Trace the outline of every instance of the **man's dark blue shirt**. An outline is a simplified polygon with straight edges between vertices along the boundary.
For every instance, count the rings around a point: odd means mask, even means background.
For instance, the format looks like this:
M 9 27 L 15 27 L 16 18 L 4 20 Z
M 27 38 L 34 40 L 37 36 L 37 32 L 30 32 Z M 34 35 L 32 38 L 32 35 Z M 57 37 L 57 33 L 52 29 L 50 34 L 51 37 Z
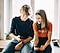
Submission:
M 10 32 L 11 33 L 15 34 L 16 36 L 19 35 L 22 37 L 26 38 L 30 36 L 31 37 L 35 36 L 34 35 L 33 28 L 33 22 L 29 17 L 26 21 L 22 21 L 20 17 L 21 16 L 17 17 L 16 17 L 12 19 L 12 22 Z

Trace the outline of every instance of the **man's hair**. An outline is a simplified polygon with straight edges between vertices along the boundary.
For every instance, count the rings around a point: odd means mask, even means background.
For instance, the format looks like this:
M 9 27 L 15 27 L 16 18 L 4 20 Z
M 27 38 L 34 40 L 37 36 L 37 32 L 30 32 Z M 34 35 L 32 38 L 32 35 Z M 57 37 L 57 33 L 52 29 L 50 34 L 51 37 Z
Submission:
M 22 6 L 22 9 L 27 13 L 28 13 L 29 16 L 30 14 L 29 10 L 30 12 L 30 6 L 26 4 Z

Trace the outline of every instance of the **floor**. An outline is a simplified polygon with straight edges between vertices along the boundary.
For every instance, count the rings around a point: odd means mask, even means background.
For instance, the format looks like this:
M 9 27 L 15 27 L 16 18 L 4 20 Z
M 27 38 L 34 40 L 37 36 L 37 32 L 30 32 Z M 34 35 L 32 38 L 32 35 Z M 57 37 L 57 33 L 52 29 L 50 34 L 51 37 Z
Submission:
M 54 46 L 52 42 L 51 44 L 52 48 L 52 53 L 60 53 L 60 47 Z
M 54 47 L 53 48 L 52 53 L 60 53 L 60 48 Z

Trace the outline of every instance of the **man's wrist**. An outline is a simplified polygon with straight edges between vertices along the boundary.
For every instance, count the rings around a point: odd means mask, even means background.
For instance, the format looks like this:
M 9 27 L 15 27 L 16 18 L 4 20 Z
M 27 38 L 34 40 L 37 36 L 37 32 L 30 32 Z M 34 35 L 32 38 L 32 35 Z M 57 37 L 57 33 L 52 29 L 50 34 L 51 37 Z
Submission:
M 24 42 L 21 43 L 24 44 Z

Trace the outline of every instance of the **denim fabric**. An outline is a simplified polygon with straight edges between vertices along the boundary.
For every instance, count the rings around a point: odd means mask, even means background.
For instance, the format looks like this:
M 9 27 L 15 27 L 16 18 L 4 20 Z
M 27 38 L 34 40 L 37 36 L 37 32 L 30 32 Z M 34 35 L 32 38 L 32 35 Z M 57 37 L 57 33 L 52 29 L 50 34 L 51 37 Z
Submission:
M 14 48 L 16 44 L 16 43 L 11 42 L 3 49 L 2 53 L 14 53 Z
M 21 53 L 30 53 L 30 52 L 32 48 L 32 43 L 30 42 L 26 44 L 25 44 L 21 50 Z
M 33 53 L 51 53 L 52 51 L 52 49 L 50 45 L 48 45 L 44 51 L 35 51 L 34 49 Z M 37 46 L 37 47 L 41 47 L 40 46 L 45 44 L 48 39 L 47 37 L 43 38 L 39 38 L 39 42 Z
M 14 53 L 15 52 L 14 48 L 15 46 L 18 42 L 13 41 L 11 42 L 3 49 L 1 53 Z M 20 51 L 20 53 L 30 53 L 31 47 L 32 49 L 31 42 L 29 42 L 25 44 Z
M 34 49 L 33 53 L 52 53 L 52 49 L 50 45 L 43 51 L 35 51 Z

